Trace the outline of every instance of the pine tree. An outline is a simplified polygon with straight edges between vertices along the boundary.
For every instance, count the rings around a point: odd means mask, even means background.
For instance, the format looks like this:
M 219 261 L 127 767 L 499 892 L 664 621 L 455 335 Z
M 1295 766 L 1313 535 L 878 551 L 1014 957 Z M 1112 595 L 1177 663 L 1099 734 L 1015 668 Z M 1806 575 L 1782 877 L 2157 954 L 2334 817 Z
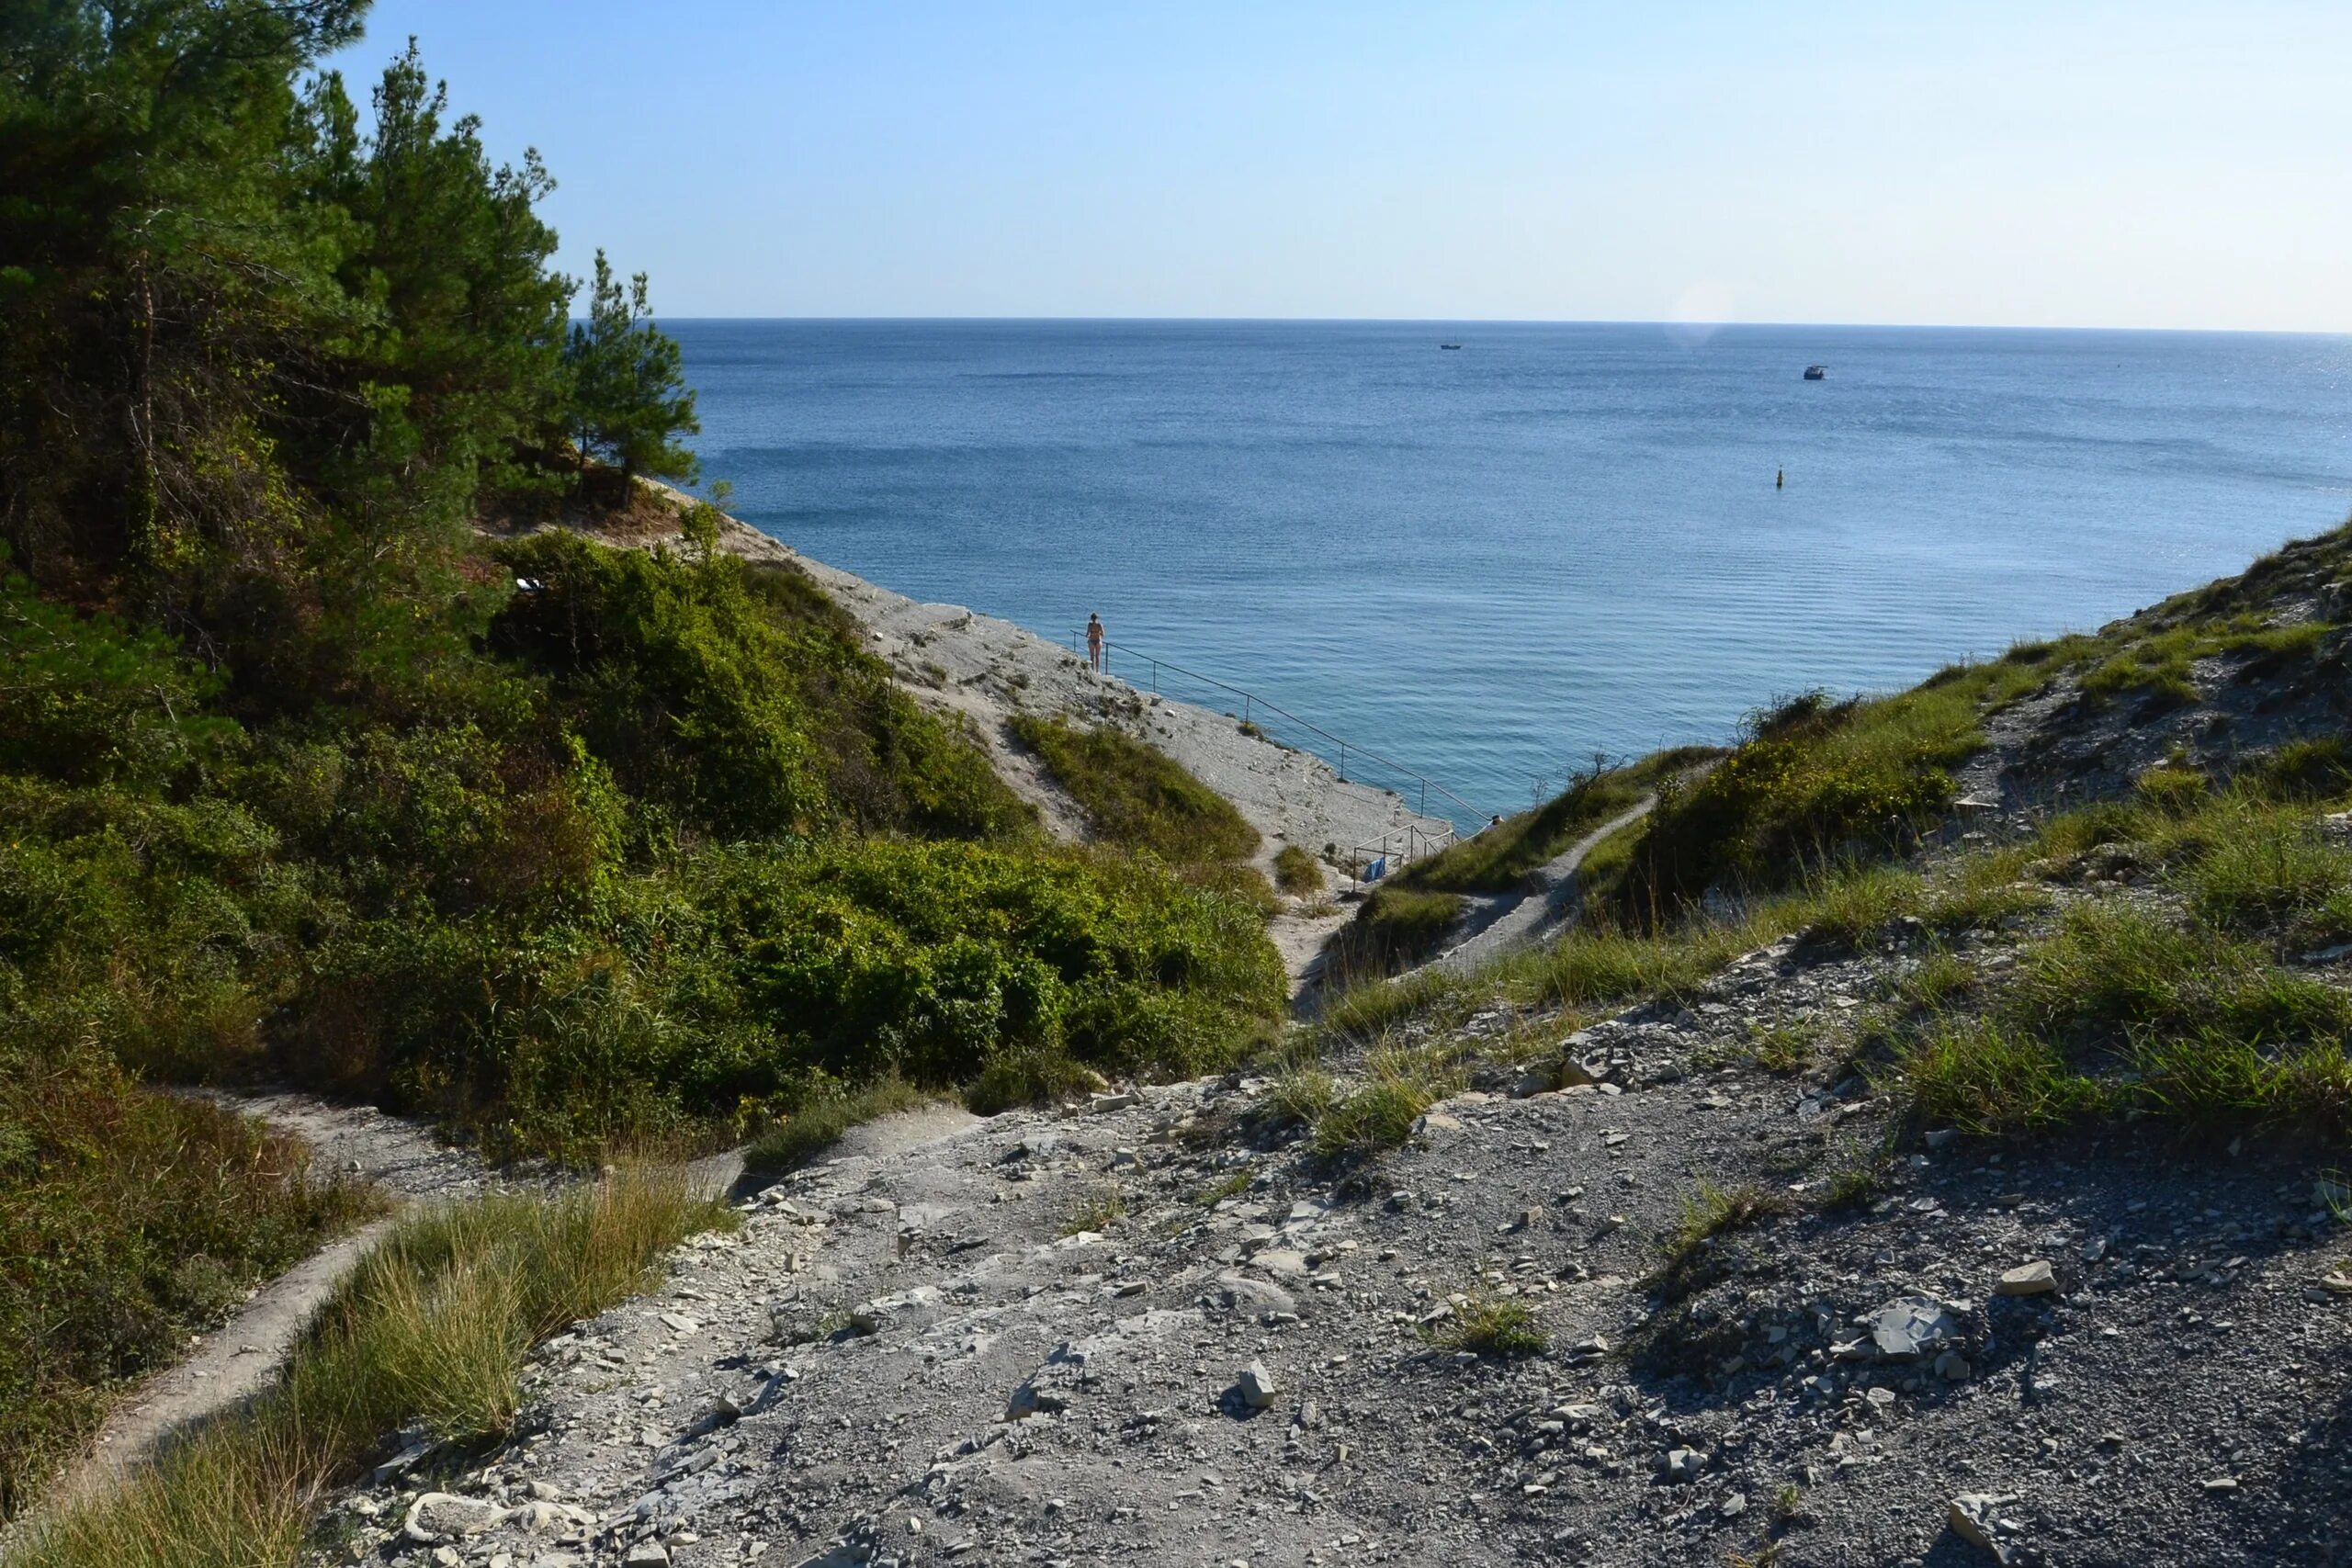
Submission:
M 694 455 L 676 442 L 678 435 L 699 433 L 693 391 L 685 385 L 680 346 L 651 323 L 646 274 L 637 273 L 624 288 L 601 248 L 596 254 L 587 319 L 573 322 L 564 353 L 571 378 L 570 430 L 582 457 L 597 457 L 619 468 L 626 478 L 640 474 L 689 481 L 698 470 Z

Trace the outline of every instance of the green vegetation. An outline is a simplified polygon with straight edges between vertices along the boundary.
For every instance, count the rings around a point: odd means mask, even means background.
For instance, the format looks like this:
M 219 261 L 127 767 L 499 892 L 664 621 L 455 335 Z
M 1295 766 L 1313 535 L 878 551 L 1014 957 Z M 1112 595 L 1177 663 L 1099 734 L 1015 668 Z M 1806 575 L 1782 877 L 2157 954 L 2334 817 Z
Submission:
M 1464 900 L 1455 893 L 1425 891 L 1399 883 L 1383 883 L 1364 900 L 1354 919 L 1336 935 L 1326 961 L 1334 973 L 1355 976 L 1384 976 L 1415 964 L 1435 953 L 1461 915 Z
M 409 50 L 359 103 L 320 62 L 357 37 L 362 1 L 153 0 L 135 8 L 37 6 L 0 28 L 0 1061 L 11 1081 L 0 1144 L 8 1307 L 64 1326 L 0 1383 L 9 1474 L 87 1419 L 106 1383 L 153 1362 L 227 1287 L 280 1264 L 346 1214 L 349 1199 L 304 1186 L 279 1148 L 224 1177 L 231 1135 L 129 1079 L 224 1080 L 263 1072 L 435 1118 L 491 1153 L 594 1162 L 617 1147 L 703 1148 L 781 1126 L 767 1158 L 802 1157 L 830 1123 L 902 1101 L 899 1082 L 998 1106 L 1125 1073 L 1196 1072 L 1251 1050 L 1279 1018 L 1285 985 L 1259 917 L 1272 897 L 1257 875 L 1048 847 L 967 735 L 916 707 L 806 577 L 719 556 L 715 513 L 671 507 L 637 476 L 690 474 L 694 406 L 639 277 L 623 284 L 602 255 L 576 325 L 536 159 L 500 168 Z M 614 552 L 556 531 L 485 545 L 474 530 L 616 520 L 684 548 Z M 1186 843 L 1234 853 L 1234 821 L 1184 795 L 1155 801 Z M 119 1181 L 92 1171 L 124 1150 L 137 1162 Z
M 1577 776 L 1566 790 L 1541 807 L 1517 815 L 1405 867 L 1397 882 L 1414 889 L 1460 893 L 1509 891 L 1520 886 L 1530 873 L 1567 851 L 1595 828 L 1637 805 L 1645 791 L 1688 772 L 1716 754 L 1710 748 L 1688 747 L 1657 752 L 1629 766 L 1611 768 L 1600 765 Z
M 1230 804 L 1159 751 L 1107 724 L 1082 730 L 1059 720 L 1023 714 L 1012 722 L 1016 738 L 1039 756 L 1054 777 L 1081 806 L 1100 840 L 1131 849 L 1147 851 L 1173 864 L 1238 860 L 1256 852 L 1260 835 Z
M 2290 1121 L 2313 1122 L 2335 1134 L 2352 1131 L 2352 1064 L 2345 1051 L 2352 1033 L 2352 997 L 2319 981 L 2275 967 L 2258 948 L 2213 931 L 2186 930 L 2132 907 L 2101 901 L 2072 908 L 2056 932 L 2029 947 L 2012 982 L 1980 1016 L 1933 1022 L 1902 1045 L 1896 1066 L 1921 1118 L 1973 1132 L 2014 1132 L 2098 1111 L 2147 1110 L 2197 1124 Z
M 1747 1184 L 1724 1189 L 1703 1178 L 1695 1191 L 1683 1197 L 1677 1224 L 1657 1238 L 1662 1265 L 1649 1284 L 1669 1303 L 1688 1296 L 1723 1272 L 1717 1244 L 1723 1236 L 1759 1226 L 1792 1211 L 1792 1205 L 1785 1195 Z
M 886 1115 L 918 1110 L 935 1103 L 934 1098 L 893 1074 L 855 1086 L 835 1085 L 808 1096 L 799 1107 L 747 1146 L 744 1155 L 745 1169 L 757 1172 L 785 1171 L 812 1162 L 852 1128 Z
M 1821 1207 L 1829 1213 L 1864 1208 L 1884 1194 L 1892 1185 L 1891 1161 L 1883 1150 L 1865 1153 L 1849 1145 L 1823 1184 Z
M 1295 897 L 1305 897 L 1321 892 L 1326 885 L 1324 874 L 1317 860 L 1301 846 L 1291 844 L 1283 847 L 1275 855 L 1273 864 L 1275 885 L 1281 892 Z
M 2339 1135 L 2352 1131 L 2352 997 L 2323 981 L 2278 965 L 2276 957 L 2352 932 L 2352 852 L 2318 833 L 2311 818 L 2314 795 L 2343 788 L 2340 744 L 2304 742 L 2253 761 L 2223 788 L 2176 764 L 2142 775 L 2132 800 L 2100 804 L 2053 819 L 2027 851 L 2041 875 L 2069 880 L 2092 866 L 2139 868 L 2184 897 L 2185 920 L 2148 907 L 2106 899 L 2074 905 L 2053 931 L 2030 943 L 1996 992 L 1980 998 L 1981 984 L 1915 976 L 1907 998 L 1924 1017 L 1894 1041 L 1894 1067 L 1922 1118 L 1980 1132 L 2012 1132 L 2093 1114 L 2151 1111 L 2199 1126 L 2293 1122 Z
M 1665 780 L 1615 897 L 1617 919 L 1651 925 L 1672 919 L 1713 887 L 1760 892 L 1783 887 L 1823 866 L 1892 849 L 1944 812 L 1957 793 L 1949 770 L 1982 745 L 1977 714 L 1985 680 L 1967 674 L 1885 699 L 1833 703 L 1815 691 L 1751 716 L 1743 742 L 1694 783 Z
M 123 1381 L 175 1359 L 190 1332 L 209 1328 L 243 1300 L 246 1290 L 373 1210 L 370 1195 L 331 1179 L 313 1179 L 300 1147 L 209 1103 L 145 1092 L 105 1055 L 89 1048 L 33 1056 L 0 1046 L 0 1519 L 17 1515 L 50 1465 L 89 1432 Z
M 1474 1292 L 1453 1303 L 1450 1317 L 1428 1334 L 1432 1342 L 1453 1351 L 1503 1357 L 1541 1353 L 1549 1343 L 1548 1335 L 1538 1325 L 1532 1308 L 1522 1300 Z
M 2081 689 L 2096 694 L 2143 694 L 2177 703 L 2194 701 L 2198 694 L 2191 672 L 2195 660 L 2223 656 L 2257 656 L 2256 662 L 2273 670 L 2290 660 L 2309 657 L 2316 649 L 2324 627 L 2314 623 L 2272 627 L 2250 614 L 2220 618 L 2203 617 L 2137 632 L 2080 675 Z
M 384 1434 L 414 1422 L 461 1446 L 504 1435 L 515 1417 L 524 1356 L 536 1342 L 648 1285 L 654 1260 L 689 1233 L 730 1223 L 724 1206 L 695 1197 L 676 1175 L 633 1171 L 552 1198 L 491 1196 L 403 1223 L 360 1263 L 289 1358 L 278 1381 L 255 1400 L 164 1451 L 120 1483 L 48 1519 L 11 1556 L 23 1568 L 256 1568 L 294 1563 L 323 1489 L 353 1475 Z
M 1329 1111 L 1339 1097 L 1338 1080 L 1312 1055 L 1300 1055 L 1283 1065 L 1266 1098 L 1267 1108 L 1279 1122 L 1312 1127 Z
M 1405 1145 L 1416 1122 L 1426 1110 L 1462 1087 L 1461 1075 L 1432 1053 L 1383 1046 L 1369 1054 L 1364 1080 L 1351 1091 L 1329 1101 L 1316 1117 L 1313 1137 L 1316 1152 L 1331 1158 L 1362 1159 Z
M 1228 1199 L 1238 1196 L 1250 1188 L 1252 1179 L 1247 1171 L 1237 1172 L 1204 1188 L 1195 1194 L 1193 1201 L 1202 1207 L 1211 1207 Z
M 1091 1192 L 1081 1199 L 1061 1224 L 1060 1234 L 1066 1237 L 1087 1232 L 1104 1232 L 1127 1215 L 1127 1206 L 1124 1194 L 1114 1187 L 1105 1187 Z

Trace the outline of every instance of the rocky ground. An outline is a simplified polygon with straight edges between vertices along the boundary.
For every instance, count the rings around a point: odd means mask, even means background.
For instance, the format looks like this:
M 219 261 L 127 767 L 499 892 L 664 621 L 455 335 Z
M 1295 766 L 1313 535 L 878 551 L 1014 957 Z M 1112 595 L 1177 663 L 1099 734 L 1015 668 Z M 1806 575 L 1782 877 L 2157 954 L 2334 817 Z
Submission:
M 378 1475 L 337 1501 L 321 1561 L 527 1568 L 720 1564 L 1555 1562 L 1603 1565 L 2245 1564 L 2352 1562 L 2352 1190 L 2316 1150 L 2249 1135 L 2220 1146 L 2144 1121 L 2020 1145 L 1905 1124 L 1839 1046 L 1931 956 L 1919 929 L 1896 924 L 1860 953 L 1794 937 L 1747 956 L 1689 994 L 1593 1024 L 1496 1010 L 1414 1029 L 1468 1054 L 1475 1087 L 1430 1108 L 1403 1147 L 1367 1162 L 1331 1162 L 1272 1111 L 1269 1084 L 1239 1076 L 1102 1095 L 1085 1106 L 977 1120 L 945 1110 L 861 1128 L 828 1161 L 739 1197 L 741 1227 L 681 1247 L 662 1290 L 565 1333 L 536 1354 L 523 1427 L 496 1452 L 458 1454 L 397 1440 Z M 1336 791 L 1296 755 L 1256 756 L 1229 719 L 1153 705 L 1001 623 L 892 597 L 809 566 L 868 623 L 904 677 L 983 721 L 1023 704 L 1133 724 L 1238 802 L 1273 840 L 1314 841 L 1396 827 L 1400 806 Z M 2087 703 L 2071 676 L 1996 716 L 1944 853 L 2027 830 L 2032 810 L 2117 790 L 2154 760 L 2207 761 L 2337 721 L 2339 647 L 2276 682 L 2258 658 L 2203 660 L 2193 703 Z M 2167 897 L 2114 857 L 2047 880 L 2041 909 L 1959 939 L 1932 961 L 1994 977 L 2074 899 Z M 2331 591 L 2291 556 L 2266 609 L 2290 621 Z M 1740 1220 L 1680 1243 L 1693 1216 L 1732 1206 Z M 2352 985 L 2339 950 L 2305 958 L 2310 974 Z
M 1826 1052 L 1785 1077 L 1750 1065 L 1756 1032 L 1790 1024 L 1829 1036 L 1920 961 L 1902 930 L 1864 956 L 1784 942 L 1736 964 L 1681 1006 L 1646 1008 L 1556 1040 L 1542 1021 L 1488 1011 L 1454 1027 L 1510 1046 L 1476 1089 L 1427 1112 L 1408 1145 L 1371 1166 L 1332 1166 L 1264 1114 L 1264 1085 L 1239 1077 L 1141 1089 L 1066 1111 L 920 1122 L 741 1199 L 742 1228 L 682 1248 L 664 1290 L 560 1337 L 537 1356 L 525 1430 L 495 1454 L 429 1459 L 343 1500 L 334 1560 L 490 1565 L 969 1562 L 1306 1563 L 2259 1563 L 2352 1562 L 2352 1242 L 2299 1148 L 2184 1146 L 2144 1126 L 2021 1151 L 1934 1131 L 1893 1142 L 1892 1109 Z M 1669 1276 L 1661 1245 L 1708 1186 L 1763 1193 L 1781 1213 L 1700 1248 Z M 1496 1302 L 1531 1306 L 1544 1346 L 1518 1355 L 1458 1347 L 1458 1325 Z M 2023 925 L 1962 947 L 1989 971 L 2030 931 Z

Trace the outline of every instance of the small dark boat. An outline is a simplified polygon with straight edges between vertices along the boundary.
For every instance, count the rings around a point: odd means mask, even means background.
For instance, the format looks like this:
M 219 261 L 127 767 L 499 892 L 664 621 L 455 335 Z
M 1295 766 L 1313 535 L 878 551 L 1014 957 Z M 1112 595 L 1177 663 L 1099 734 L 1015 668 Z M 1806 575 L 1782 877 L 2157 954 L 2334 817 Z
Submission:
M 1463 345 L 1457 343 L 1442 343 L 1439 345 L 1442 350 L 1460 350 Z
M 1809 381 L 1818 381 L 1826 378 L 1826 367 L 1819 364 L 1807 366 L 1803 374 L 1803 378 Z

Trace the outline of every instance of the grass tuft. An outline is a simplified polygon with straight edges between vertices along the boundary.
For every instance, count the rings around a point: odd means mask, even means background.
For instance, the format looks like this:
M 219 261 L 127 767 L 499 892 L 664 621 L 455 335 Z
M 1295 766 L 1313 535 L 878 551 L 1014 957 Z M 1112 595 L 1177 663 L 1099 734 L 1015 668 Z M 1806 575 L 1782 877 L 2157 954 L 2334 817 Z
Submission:
M 788 1170 L 813 1161 L 853 1127 L 888 1114 L 916 1110 L 934 1102 L 932 1097 L 893 1074 L 855 1088 L 836 1088 L 812 1097 L 801 1109 L 761 1136 L 745 1150 L 745 1168 L 766 1173 Z
M 1731 1234 L 1755 1228 L 1791 1211 L 1792 1205 L 1787 1195 L 1749 1184 L 1724 1188 L 1703 1178 L 1695 1191 L 1683 1197 L 1678 1222 L 1657 1239 L 1662 1264 L 1650 1283 L 1668 1301 L 1680 1301 L 1720 1274 L 1719 1239 Z
M 1474 1292 L 1453 1305 L 1451 1317 L 1431 1329 L 1428 1337 L 1445 1348 L 1487 1356 L 1509 1357 L 1540 1353 L 1548 1346 L 1549 1337 L 1538 1325 L 1532 1308 L 1521 1300 Z
M 1325 886 L 1324 874 L 1316 857 L 1299 845 L 1284 845 L 1275 855 L 1273 863 L 1274 882 L 1279 890 L 1287 895 L 1303 897 L 1321 893 Z
M 1128 1208 L 1124 1193 L 1114 1187 L 1105 1187 L 1087 1194 L 1063 1221 L 1059 1234 L 1066 1237 L 1087 1232 L 1103 1232 L 1126 1216 Z
M 1410 1136 L 1415 1121 L 1428 1109 L 1461 1088 L 1460 1075 L 1426 1054 L 1385 1047 L 1373 1053 L 1368 1061 L 1368 1077 L 1362 1085 L 1334 1101 L 1316 1119 L 1313 1142 L 1317 1152 L 1329 1157 L 1361 1159 L 1401 1146 Z

